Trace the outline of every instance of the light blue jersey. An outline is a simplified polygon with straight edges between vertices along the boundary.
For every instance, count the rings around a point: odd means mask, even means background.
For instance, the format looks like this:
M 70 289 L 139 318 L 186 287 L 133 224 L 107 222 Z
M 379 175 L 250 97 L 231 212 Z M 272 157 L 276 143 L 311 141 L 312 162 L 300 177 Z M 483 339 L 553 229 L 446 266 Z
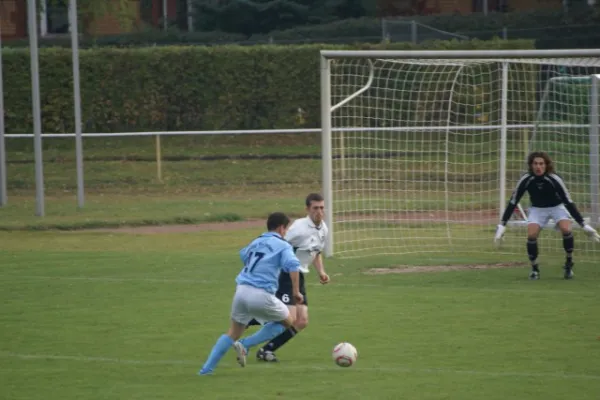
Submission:
M 299 271 L 300 266 L 300 262 L 294 253 L 293 247 L 278 234 L 274 232 L 268 232 L 255 239 L 247 246 L 240 251 L 240 257 L 244 265 L 243 270 L 237 275 L 236 282 L 239 285 L 247 285 L 256 287 L 264 290 L 274 295 L 278 287 L 278 281 L 281 270 L 288 272 L 294 272 Z

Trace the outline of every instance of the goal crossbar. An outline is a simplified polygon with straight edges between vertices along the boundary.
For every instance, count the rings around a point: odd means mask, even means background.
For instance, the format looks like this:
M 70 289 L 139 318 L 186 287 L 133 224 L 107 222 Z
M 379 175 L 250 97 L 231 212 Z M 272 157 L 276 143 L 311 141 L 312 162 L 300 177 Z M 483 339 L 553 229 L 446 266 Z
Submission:
M 439 51 L 419 50 L 410 50 L 406 51 L 396 50 L 320 50 L 321 57 L 326 59 L 345 58 L 370 58 L 393 59 L 489 59 L 495 60 L 513 58 L 553 58 L 596 57 L 600 56 L 600 49 L 561 49 L 557 50 L 443 50 Z

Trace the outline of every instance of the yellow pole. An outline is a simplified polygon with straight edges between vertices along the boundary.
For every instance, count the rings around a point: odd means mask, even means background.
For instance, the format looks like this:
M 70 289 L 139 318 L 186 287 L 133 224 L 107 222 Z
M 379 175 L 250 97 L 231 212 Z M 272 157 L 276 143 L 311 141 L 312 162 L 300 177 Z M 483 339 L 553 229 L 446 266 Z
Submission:
M 161 147 L 160 136 L 158 133 L 155 138 L 156 152 L 157 175 L 157 177 L 158 181 L 162 183 L 162 166 Z

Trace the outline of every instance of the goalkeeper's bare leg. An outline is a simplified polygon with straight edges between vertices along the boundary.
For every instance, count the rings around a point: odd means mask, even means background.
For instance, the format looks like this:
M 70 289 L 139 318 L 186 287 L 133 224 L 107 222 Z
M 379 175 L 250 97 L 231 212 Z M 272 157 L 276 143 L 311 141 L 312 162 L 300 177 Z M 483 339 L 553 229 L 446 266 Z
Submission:
M 532 269 L 529 275 L 529 279 L 536 280 L 540 278 L 540 273 L 538 264 L 537 260 L 539 253 L 538 245 L 537 241 L 539 234 L 541 230 L 541 226 L 536 223 L 529 223 L 527 226 L 527 251 L 528 257 L 530 261 Z
M 565 251 L 566 255 L 566 259 L 564 267 L 564 279 L 571 279 L 574 277 L 573 268 L 573 261 L 572 257 L 574 249 L 574 239 L 571 227 L 571 222 L 568 218 L 559 220 L 557 225 L 562 235 L 563 243 L 563 247 Z

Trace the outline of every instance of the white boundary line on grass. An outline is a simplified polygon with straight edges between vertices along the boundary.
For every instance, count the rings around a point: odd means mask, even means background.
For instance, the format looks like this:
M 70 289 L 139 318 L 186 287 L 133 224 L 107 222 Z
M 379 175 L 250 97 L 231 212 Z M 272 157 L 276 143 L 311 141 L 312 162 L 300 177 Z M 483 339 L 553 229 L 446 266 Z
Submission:
M 7 275 L 0 275 L 6 282 L 8 278 L 26 279 L 47 281 L 56 280 L 79 281 L 124 283 L 125 282 L 137 282 L 160 283 L 189 284 L 212 284 L 223 283 L 219 281 L 209 280 L 188 279 L 166 278 L 163 279 L 159 278 L 140 278 L 136 277 L 132 278 L 122 277 L 100 277 L 78 276 L 51 276 Z
M 600 380 L 600 375 L 576 374 L 568 374 L 560 372 L 541 372 L 535 373 L 511 371 L 500 372 L 476 370 L 465 370 L 442 368 L 413 368 L 405 366 L 381 367 L 362 367 L 358 366 L 348 369 L 343 369 L 334 366 L 328 367 L 307 365 L 303 366 L 279 364 L 275 366 L 260 365 L 256 365 L 249 368 L 259 368 L 264 369 L 268 368 L 300 371 L 304 370 L 333 371 L 383 372 L 394 373 L 402 372 L 411 373 L 440 374 L 454 374 L 475 375 L 495 377 L 506 377 L 529 378 L 533 377 L 542 378 L 576 379 L 589 380 Z M 0 352 L 0 358 L 14 358 L 26 360 L 57 360 L 83 362 L 98 362 L 114 364 L 135 365 L 187 365 L 200 367 L 202 360 L 193 361 L 189 360 L 138 360 L 102 357 L 74 356 L 43 354 L 25 354 L 9 352 Z
M 11 282 L 11 277 L 13 282 L 19 279 L 24 279 L 48 281 L 55 280 L 101 282 L 111 282 L 115 283 L 132 282 L 164 283 L 167 284 L 220 284 L 225 282 L 214 280 L 183 279 L 171 278 L 140 278 L 136 277 L 132 278 L 122 277 L 95 277 L 81 276 L 77 277 L 69 276 L 46 276 L 14 275 L 0 275 L 0 278 L 5 282 Z M 597 294 L 597 291 L 572 290 L 556 290 L 532 289 L 506 288 L 502 289 L 498 288 L 465 287 L 444 286 L 439 288 L 443 290 L 460 291 L 485 292 L 499 292 L 522 293 L 545 294 L 549 295 L 562 294 L 576 294 L 580 295 L 585 294 L 590 295 Z M 420 290 L 426 286 L 408 285 L 393 285 L 362 283 L 340 283 L 333 281 L 330 286 L 353 287 L 403 289 Z M 312 283 L 308 286 L 324 286 L 319 283 Z M 233 279 L 231 282 L 232 288 L 236 285 Z M 535 285 L 535 281 L 530 284 Z

